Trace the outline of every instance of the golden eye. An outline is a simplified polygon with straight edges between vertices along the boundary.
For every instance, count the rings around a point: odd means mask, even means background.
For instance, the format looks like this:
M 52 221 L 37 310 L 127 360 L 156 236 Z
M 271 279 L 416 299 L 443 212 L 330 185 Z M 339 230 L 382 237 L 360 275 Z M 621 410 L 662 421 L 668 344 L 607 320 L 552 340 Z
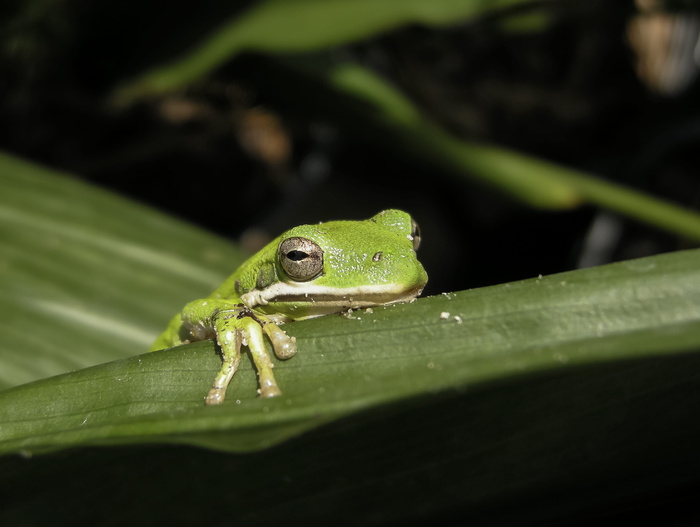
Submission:
M 284 240 L 280 243 L 278 251 L 280 261 L 283 269 L 290 278 L 296 281 L 308 281 L 318 276 L 323 271 L 323 251 L 320 246 L 313 241 L 302 237 L 292 237 Z
M 417 251 L 420 245 L 421 241 L 421 234 L 420 229 L 417 223 L 413 220 L 411 220 L 411 227 L 412 225 L 411 233 L 411 237 L 413 241 L 413 245 L 414 251 Z

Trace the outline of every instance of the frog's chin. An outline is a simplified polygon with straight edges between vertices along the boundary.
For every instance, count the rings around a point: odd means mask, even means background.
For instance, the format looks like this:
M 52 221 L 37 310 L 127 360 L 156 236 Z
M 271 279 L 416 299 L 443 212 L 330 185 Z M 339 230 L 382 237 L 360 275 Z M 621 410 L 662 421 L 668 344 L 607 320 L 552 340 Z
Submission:
M 320 286 L 308 286 L 300 287 L 295 284 L 279 283 L 259 291 L 255 290 L 242 295 L 243 302 L 251 308 L 260 308 L 266 312 L 265 305 L 272 312 L 279 313 L 294 320 L 318 317 L 351 309 L 357 309 L 410 301 L 419 296 L 423 289 L 425 284 L 419 284 L 408 288 L 404 285 L 394 284 L 368 285 L 351 288 L 336 288 Z

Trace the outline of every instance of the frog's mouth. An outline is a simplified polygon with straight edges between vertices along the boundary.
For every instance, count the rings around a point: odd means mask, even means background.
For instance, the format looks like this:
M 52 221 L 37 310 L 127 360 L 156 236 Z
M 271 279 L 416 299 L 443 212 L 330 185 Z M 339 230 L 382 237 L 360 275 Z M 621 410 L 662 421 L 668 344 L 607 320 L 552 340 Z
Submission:
M 294 304 L 308 306 L 313 306 L 313 314 L 306 317 L 318 316 L 350 309 L 356 309 L 394 303 L 407 302 L 419 296 L 426 284 L 418 284 L 408 288 L 404 285 L 392 284 L 368 285 L 350 288 L 338 288 L 281 283 L 277 283 L 263 290 L 255 290 L 242 295 L 242 301 L 252 308 L 272 304 Z

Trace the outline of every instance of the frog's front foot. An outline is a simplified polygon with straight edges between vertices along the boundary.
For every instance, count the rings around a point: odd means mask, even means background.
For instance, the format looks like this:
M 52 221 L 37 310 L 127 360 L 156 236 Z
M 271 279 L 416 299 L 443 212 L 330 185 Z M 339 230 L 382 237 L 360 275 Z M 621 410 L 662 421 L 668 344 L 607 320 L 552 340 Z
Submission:
M 218 405 L 223 403 L 227 388 L 239 366 L 241 345 L 247 344 L 258 374 L 259 388 L 258 392 L 261 398 L 269 398 L 281 395 L 281 391 L 277 385 L 272 370 L 274 366 L 267 351 L 264 338 L 265 333 L 270 339 L 279 358 L 290 358 L 296 351 L 296 343 L 294 337 L 288 337 L 275 323 L 263 316 L 257 315 L 243 306 L 238 305 L 233 307 L 222 306 L 212 315 L 208 315 L 213 321 L 217 341 L 220 347 L 223 361 L 221 367 L 205 400 L 205 405 Z
M 278 396 L 282 394 L 274 378 L 271 375 L 266 377 L 261 376 L 259 382 L 260 387 L 258 391 L 261 398 L 270 398 Z M 222 404 L 225 398 L 227 387 L 225 386 L 216 385 L 216 380 L 215 383 L 209 391 L 205 399 L 205 404 L 209 406 L 218 405 Z M 222 375 L 222 379 L 226 379 L 226 377 Z

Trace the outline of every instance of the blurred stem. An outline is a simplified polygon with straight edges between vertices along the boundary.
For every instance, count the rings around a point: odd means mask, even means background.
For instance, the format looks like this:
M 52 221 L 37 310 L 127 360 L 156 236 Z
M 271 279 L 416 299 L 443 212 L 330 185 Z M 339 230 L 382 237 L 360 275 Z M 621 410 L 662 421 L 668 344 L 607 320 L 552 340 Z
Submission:
M 466 142 L 452 135 L 424 116 L 406 96 L 371 71 L 353 63 L 328 60 L 328 50 L 413 22 L 429 25 L 439 25 L 466 20 L 508 7 L 531 4 L 526 0 L 501 0 L 493 2 L 446 0 L 430 3 L 419 0 L 337 0 L 333 2 L 318 0 L 267 0 L 225 23 L 181 59 L 153 70 L 115 94 L 115 101 L 128 101 L 150 94 L 160 94 L 186 85 L 202 77 L 244 50 L 275 54 L 279 64 L 275 78 L 269 79 L 278 100 L 294 98 L 293 105 L 306 113 L 335 121 L 392 150 L 399 156 L 419 159 L 429 168 L 438 167 L 454 176 L 479 180 L 534 207 L 566 210 L 585 203 L 597 205 L 681 236 L 700 242 L 700 215 L 654 197 L 593 177 L 588 174 L 494 146 Z M 257 70 L 267 66 L 264 56 L 258 56 Z M 303 75 L 307 75 L 305 90 L 295 83 Z M 314 52 L 306 57 L 289 53 Z M 321 101 L 324 88 L 327 101 Z
M 400 156 L 413 155 L 432 165 L 440 165 L 449 172 L 462 178 L 474 178 L 514 196 L 532 206 L 553 209 L 571 208 L 584 203 L 601 206 L 634 219 L 700 242 L 700 214 L 647 194 L 597 178 L 589 174 L 499 147 L 464 141 L 453 136 L 421 115 L 416 107 L 402 94 L 369 70 L 353 64 L 341 64 L 331 68 L 315 69 L 315 73 L 344 96 L 362 100 L 361 106 L 369 108 L 366 116 L 385 131 L 378 135 L 387 147 L 394 149 Z

